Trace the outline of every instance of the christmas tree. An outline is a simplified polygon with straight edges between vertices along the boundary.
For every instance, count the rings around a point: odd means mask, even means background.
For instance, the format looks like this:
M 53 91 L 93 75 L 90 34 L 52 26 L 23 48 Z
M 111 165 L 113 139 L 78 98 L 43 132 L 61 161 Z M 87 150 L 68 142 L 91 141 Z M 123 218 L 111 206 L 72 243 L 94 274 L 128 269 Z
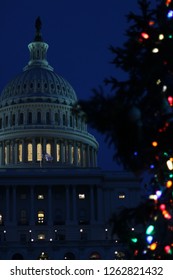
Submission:
M 131 259 L 173 259 L 173 0 L 161 0 L 155 1 L 155 8 L 151 7 L 151 2 L 147 0 L 139 0 L 138 2 L 140 13 L 136 14 L 132 12 L 128 14 L 127 19 L 129 23 L 129 27 L 126 33 L 126 41 L 122 47 L 110 47 L 113 57 L 112 63 L 117 68 L 119 68 L 125 72 L 127 79 L 120 81 L 116 79 L 116 75 L 105 80 L 105 83 L 110 90 L 110 94 L 105 94 L 103 87 L 98 89 L 94 89 L 93 94 L 88 101 L 80 101 L 81 108 L 86 113 L 87 119 L 91 126 L 104 134 L 109 142 L 115 146 L 115 159 L 123 164 L 126 169 L 131 170 L 137 174 L 141 174 L 145 171 L 150 172 L 152 179 L 148 183 L 148 188 L 149 192 L 147 198 L 137 208 L 131 209 L 125 209 L 114 221 L 115 226 L 114 231 L 120 237 L 120 241 L 127 245 Z

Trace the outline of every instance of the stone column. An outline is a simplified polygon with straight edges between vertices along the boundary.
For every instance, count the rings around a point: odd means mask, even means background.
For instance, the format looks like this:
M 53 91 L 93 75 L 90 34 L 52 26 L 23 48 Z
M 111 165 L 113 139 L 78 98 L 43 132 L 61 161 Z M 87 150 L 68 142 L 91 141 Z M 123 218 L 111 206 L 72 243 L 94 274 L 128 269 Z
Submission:
M 90 212 L 91 210 L 90 216 L 91 224 L 95 222 L 95 210 L 94 212 L 95 208 L 94 210 L 95 206 L 94 197 L 94 193 L 93 186 L 90 186 Z
M 74 164 L 75 166 L 78 165 L 78 147 L 76 142 L 74 142 Z
M 26 144 L 23 138 L 22 140 L 22 162 L 26 162 Z
M 69 186 L 66 186 L 66 223 L 68 224 L 70 220 L 70 197 L 69 190 Z
M 73 186 L 72 193 L 73 207 L 72 206 L 73 212 L 73 222 L 76 223 L 77 223 L 77 203 L 76 190 L 76 186 Z
M 6 187 L 6 194 L 5 192 L 6 196 L 6 199 L 5 197 L 6 201 L 6 212 L 5 221 L 5 225 L 8 225 L 10 222 L 10 212 L 9 214 L 10 210 L 10 206 L 9 208 L 10 201 L 9 198 L 10 200 L 9 191 L 9 187 Z
M 89 151 L 90 153 L 89 149 L 89 145 L 87 145 L 86 152 L 86 163 L 87 167 L 90 167 L 90 156 Z
M 18 142 L 15 142 L 14 145 L 14 163 L 17 164 L 18 162 Z
M 103 207 L 102 198 L 102 192 L 99 186 L 97 186 L 97 221 L 100 222 L 101 222 L 103 215 L 102 211 Z
M 36 163 L 37 159 L 37 150 L 36 143 L 36 139 L 34 139 L 36 138 L 32 139 L 32 154 L 33 162 Z
M 2 159 L 2 165 L 5 165 L 5 143 L 6 142 L 2 141 L 2 155 L 1 153 Z
M 12 195 L 13 198 L 12 202 L 13 200 L 13 214 L 12 212 L 13 216 L 13 224 L 16 224 L 17 222 L 16 217 L 17 219 L 16 214 L 16 186 L 13 186 L 13 191 L 12 189 L 13 192 L 12 193 L 13 197 Z
M 30 186 L 30 225 L 34 225 L 35 221 L 35 217 L 34 214 L 35 216 L 34 202 L 35 198 L 34 200 L 34 186 Z
M 68 143 L 68 160 L 69 164 L 72 164 L 72 147 L 71 143 Z
M 50 184 L 48 187 L 48 225 L 51 226 L 52 226 L 53 221 L 52 218 L 52 187 Z
M 7 149 L 7 153 L 6 158 L 7 159 L 6 164 L 9 164 L 10 162 L 10 144 L 9 140 L 6 144 Z

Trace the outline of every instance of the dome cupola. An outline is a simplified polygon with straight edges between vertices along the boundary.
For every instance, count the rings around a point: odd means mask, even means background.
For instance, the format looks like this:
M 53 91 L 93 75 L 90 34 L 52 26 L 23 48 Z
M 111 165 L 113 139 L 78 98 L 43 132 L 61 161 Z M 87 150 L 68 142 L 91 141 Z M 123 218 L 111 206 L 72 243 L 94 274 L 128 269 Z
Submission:
M 44 167 L 86 167 L 97 167 L 97 156 L 98 144 L 96 140 L 87 130 L 87 126 L 84 114 L 79 110 L 74 109 L 77 99 L 76 93 L 68 81 L 59 75 L 55 73 L 53 67 L 48 64 L 47 57 L 48 44 L 43 41 L 41 30 L 41 19 L 38 17 L 35 23 L 36 33 L 33 41 L 28 46 L 30 53 L 30 59 L 27 65 L 23 69 L 22 73 L 18 75 L 5 86 L 0 96 L 0 167 L 30 167 L 32 168 L 37 166 Z

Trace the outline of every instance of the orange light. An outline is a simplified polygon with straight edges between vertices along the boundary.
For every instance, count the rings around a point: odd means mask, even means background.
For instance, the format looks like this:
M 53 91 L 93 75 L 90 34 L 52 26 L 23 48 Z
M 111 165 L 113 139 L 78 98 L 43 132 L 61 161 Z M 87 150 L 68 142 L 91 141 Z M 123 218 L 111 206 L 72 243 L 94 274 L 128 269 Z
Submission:
M 156 241 L 155 243 L 152 243 L 149 248 L 150 248 L 150 250 L 154 251 L 156 249 L 157 245 Z
M 141 35 L 144 39 L 148 39 L 149 37 L 149 36 L 146 32 L 142 32 Z
M 158 142 L 157 141 L 153 141 L 152 144 L 153 147 L 157 147 L 158 146 Z
M 149 26 L 151 26 L 155 24 L 155 22 L 151 20 L 149 22 Z
M 171 182 L 173 181 L 169 180 L 166 182 L 166 187 L 169 188 L 171 187 L 173 183 Z

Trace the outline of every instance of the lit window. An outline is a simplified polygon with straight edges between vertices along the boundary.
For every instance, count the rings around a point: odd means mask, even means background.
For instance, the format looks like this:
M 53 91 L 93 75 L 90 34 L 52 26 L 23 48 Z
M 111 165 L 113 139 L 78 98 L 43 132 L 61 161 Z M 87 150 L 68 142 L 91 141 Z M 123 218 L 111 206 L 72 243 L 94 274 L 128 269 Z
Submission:
M 78 164 L 80 164 L 81 160 L 81 150 L 79 146 L 78 148 Z
M 60 144 L 57 144 L 57 160 L 59 163 L 60 159 Z
M 85 194 L 81 193 L 83 194 L 79 194 L 79 199 L 85 199 Z
M 5 164 L 7 164 L 7 145 L 5 144 L 4 154 Z
M 41 161 L 42 159 L 42 147 L 41 143 L 38 143 L 37 146 L 37 161 Z
M 27 147 L 28 161 L 32 161 L 33 159 L 32 145 L 32 143 L 29 143 Z
M 44 211 L 38 211 L 38 222 L 39 224 L 43 224 L 44 222 Z
M 50 155 L 51 155 L 51 145 L 52 144 L 48 143 L 46 145 L 46 153 Z
M 3 223 L 3 217 L 1 213 L 0 215 L 0 225 L 4 224 Z
M 120 193 L 118 196 L 119 199 L 125 199 L 125 193 Z
M 41 233 L 42 234 L 38 234 L 38 240 L 44 240 L 45 238 L 45 234 Z
M 22 145 L 21 142 L 18 146 L 18 162 L 22 162 Z
M 71 162 L 73 165 L 74 161 L 74 147 L 72 145 L 71 150 Z
M 43 194 L 39 194 L 37 198 L 39 199 L 37 200 L 43 200 L 44 199 L 44 195 Z

